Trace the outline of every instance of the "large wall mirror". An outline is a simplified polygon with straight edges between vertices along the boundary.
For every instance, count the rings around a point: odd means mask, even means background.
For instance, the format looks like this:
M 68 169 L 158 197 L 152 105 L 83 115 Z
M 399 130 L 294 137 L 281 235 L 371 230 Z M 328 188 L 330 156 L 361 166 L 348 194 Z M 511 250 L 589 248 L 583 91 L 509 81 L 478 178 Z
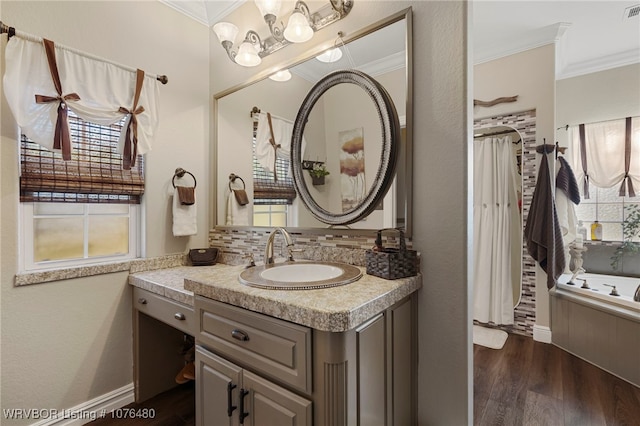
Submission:
M 287 68 L 292 77 L 286 81 L 276 81 L 262 74 L 254 80 L 215 96 L 216 125 L 216 226 L 238 226 L 265 227 L 284 226 L 288 228 L 323 229 L 330 233 L 340 233 L 345 228 L 360 230 L 372 230 L 390 227 L 405 227 L 407 235 L 411 236 L 412 138 L 411 9 L 407 9 L 368 27 L 336 40 L 335 45 L 341 47 L 342 57 L 334 63 L 321 62 L 316 57 L 324 48 L 310 49 L 311 57 L 301 58 Z M 262 186 L 254 183 L 254 170 L 269 169 L 274 157 L 267 151 L 254 148 L 263 139 L 267 112 L 271 117 L 272 125 L 266 129 L 267 136 L 285 131 L 293 128 L 293 123 L 305 98 L 315 84 L 328 74 L 342 69 L 356 69 L 374 78 L 389 93 L 398 114 L 401 130 L 401 141 L 398 151 L 396 174 L 384 199 L 363 219 L 345 226 L 333 227 L 315 218 L 298 196 L 289 204 L 271 204 L 253 198 L 262 193 Z M 360 138 L 370 142 L 364 147 L 365 166 L 363 186 L 374 185 L 382 146 L 375 146 L 374 136 L 367 128 L 367 120 L 375 124 L 380 119 L 370 100 L 358 103 L 352 92 L 334 89 L 332 104 L 341 106 L 342 111 L 328 104 L 313 109 L 305 128 L 306 142 L 302 156 L 305 169 L 330 164 L 340 164 L 334 157 L 330 163 L 326 155 L 337 155 L 317 140 Z M 340 169 L 332 169 L 323 184 L 309 185 L 309 191 L 318 201 L 332 192 L 347 192 L 354 188 L 342 188 Z M 250 203 L 239 207 L 232 196 L 234 189 L 245 189 Z M 290 169 L 284 171 L 279 181 L 294 180 Z M 366 115 L 366 120 L 343 120 L 351 116 Z M 240 176 L 243 180 L 230 181 L 230 176 Z M 281 147 L 286 154 L 291 146 Z M 258 159 L 253 152 L 259 152 Z

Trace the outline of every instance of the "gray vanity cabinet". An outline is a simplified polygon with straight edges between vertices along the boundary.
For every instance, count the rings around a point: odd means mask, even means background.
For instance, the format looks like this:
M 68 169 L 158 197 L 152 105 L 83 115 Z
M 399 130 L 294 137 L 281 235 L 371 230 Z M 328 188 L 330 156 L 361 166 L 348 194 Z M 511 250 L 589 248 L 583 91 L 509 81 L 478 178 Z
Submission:
M 197 425 L 227 425 L 232 426 L 241 424 L 251 426 L 271 425 L 278 426 L 295 425 L 304 426 L 312 424 L 311 401 L 301 397 L 198 346 L 196 353 L 197 375 L 196 404 Z
M 413 295 L 374 315 L 355 328 L 342 332 L 321 331 L 196 295 L 195 303 L 199 331 L 196 335 L 196 406 L 198 426 L 243 424 L 261 426 L 307 425 L 326 426 L 369 425 L 405 426 L 415 424 L 416 366 L 416 303 Z

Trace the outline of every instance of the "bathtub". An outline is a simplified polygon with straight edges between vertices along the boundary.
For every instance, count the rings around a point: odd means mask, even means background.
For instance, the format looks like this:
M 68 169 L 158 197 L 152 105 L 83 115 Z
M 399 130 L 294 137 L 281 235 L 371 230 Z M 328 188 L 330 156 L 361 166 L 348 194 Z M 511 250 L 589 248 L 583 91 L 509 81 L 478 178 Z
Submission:
M 634 293 L 640 282 L 640 278 L 632 278 L 584 273 L 577 278 L 587 279 L 588 289 L 582 288 L 582 281 L 576 281 L 575 285 L 568 284 L 572 274 L 564 274 L 559 278 L 558 283 L 550 292 L 551 331 L 553 344 L 635 385 L 640 387 L 640 303 L 633 300 Z M 615 286 L 619 296 L 610 295 L 612 290 L 611 286 Z
M 578 276 L 574 285 L 569 284 L 571 274 L 564 274 L 559 277 L 557 288 L 565 291 L 574 292 L 577 294 L 617 306 L 626 307 L 636 312 L 640 313 L 640 302 L 633 300 L 634 294 L 640 283 L 640 278 L 634 278 L 586 273 Z M 615 296 L 611 294 L 613 287 L 610 286 L 615 286 L 619 296 Z M 582 280 L 586 280 L 589 289 L 582 288 L 583 284 Z

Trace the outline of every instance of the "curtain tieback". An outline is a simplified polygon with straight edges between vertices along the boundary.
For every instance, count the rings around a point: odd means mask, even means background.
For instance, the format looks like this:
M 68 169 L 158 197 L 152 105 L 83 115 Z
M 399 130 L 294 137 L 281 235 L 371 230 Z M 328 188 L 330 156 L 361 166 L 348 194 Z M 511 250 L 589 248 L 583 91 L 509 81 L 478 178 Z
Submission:
M 123 151 L 123 169 L 128 170 L 135 165 L 137 154 L 137 129 L 138 125 L 136 116 L 145 111 L 144 107 L 140 106 L 132 111 L 124 107 L 119 107 L 119 112 L 122 113 L 132 115 L 128 126 L 126 130 L 124 150 Z
M 273 168 L 274 174 L 274 181 L 278 181 L 277 172 L 277 148 L 281 148 L 281 144 L 277 144 L 275 143 L 275 139 L 272 122 L 272 118 L 270 113 L 267 113 L 268 122 L 270 131 L 271 138 L 269 138 L 269 141 L 274 150 L 274 164 Z
M 582 198 L 588 199 L 590 198 L 589 193 L 589 176 L 585 174 L 583 180 L 583 193 L 584 197 Z
M 63 96 L 59 96 L 35 95 L 35 100 L 38 104 L 58 102 L 57 115 L 57 119 L 55 128 L 53 148 L 61 150 L 62 154 L 64 160 L 71 160 L 71 143 L 70 134 L 67 117 L 67 110 L 66 105 L 67 101 L 79 101 L 80 99 L 79 95 L 75 93 L 71 93 Z
M 626 196 L 626 190 L 628 187 L 628 191 L 629 197 L 634 197 L 636 196 L 632 181 L 628 173 L 625 173 L 625 175 L 622 181 L 621 186 L 619 192 L 619 196 Z M 625 183 L 627 184 L 625 188 Z

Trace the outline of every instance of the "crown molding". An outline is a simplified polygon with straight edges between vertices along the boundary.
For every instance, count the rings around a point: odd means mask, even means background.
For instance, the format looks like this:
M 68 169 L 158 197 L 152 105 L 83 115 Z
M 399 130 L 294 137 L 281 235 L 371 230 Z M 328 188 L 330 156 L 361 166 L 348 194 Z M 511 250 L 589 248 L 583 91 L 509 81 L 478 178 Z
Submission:
M 575 77 L 591 73 L 603 71 L 614 68 L 640 63 L 640 48 L 638 48 L 595 59 L 567 65 L 556 73 L 556 80 L 558 80 Z
M 474 64 L 477 65 L 536 48 L 555 43 L 561 39 L 564 34 L 570 27 L 570 23 L 560 22 L 529 32 L 526 36 L 503 43 L 499 46 L 480 48 L 474 53 Z

